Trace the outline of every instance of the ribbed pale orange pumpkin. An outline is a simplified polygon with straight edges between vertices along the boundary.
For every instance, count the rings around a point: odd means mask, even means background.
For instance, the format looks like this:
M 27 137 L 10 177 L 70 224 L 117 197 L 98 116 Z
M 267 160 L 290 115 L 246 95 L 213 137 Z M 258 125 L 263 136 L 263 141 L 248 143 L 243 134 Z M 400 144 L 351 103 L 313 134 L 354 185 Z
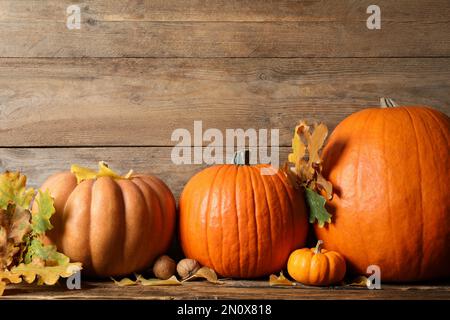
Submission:
M 344 255 L 351 270 L 359 274 L 365 274 L 368 265 L 378 265 L 381 270 L 381 281 L 417 281 L 450 276 L 450 195 L 449 191 L 450 171 L 450 122 L 448 117 L 442 113 L 427 107 L 396 107 L 387 99 L 388 108 L 373 108 L 364 110 L 351 115 L 336 127 L 323 151 L 323 171 L 325 178 L 332 182 L 335 190 L 334 198 L 328 204 L 333 216 L 333 223 L 323 228 L 315 227 L 317 237 L 324 240 L 328 249 L 337 251 Z
M 327 286 L 338 283 L 343 280 L 346 272 L 346 265 L 345 260 L 338 252 L 322 249 L 323 240 L 319 240 L 315 248 L 305 248 L 296 250 L 289 256 L 287 267 L 289 275 L 295 280 L 304 284 L 316 286 Z
M 134 175 L 128 179 L 118 179 L 107 176 L 84 180 L 78 184 L 75 174 L 68 172 L 62 172 L 52 176 L 42 185 L 41 190 L 49 190 L 53 198 L 56 212 L 50 220 L 54 227 L 47 235 L 50 242 L 56 244 L 58 249 L 74 261 L 82 262 L 84 274 L 102 277 L 124 275 L 139 271 L 149 267 L 155 258 L 166 251 L 170 244 L 174 230 L 175 220 L 175 200 L 170 190 L 162 181 L 155 177 L 147 175 Z
M 185 186 L 180 199 L 180 239 L 182 248 L 186 256 L 198 260 L 201 264 L 212 268 L 222 276 L 237 278 L 255 278 L 279 271 L 285 267 L 289 254 L 295 249 L 304 245 L 306 238 L 308 226 L 304 200 L 301 194 L 292 188 L 281 171 L 275 171 L 275 175 L 261 175 L 261 168 L 269 168 L 269 165 L 235 165 L 229 164 L 212 166 L 196 174 Z

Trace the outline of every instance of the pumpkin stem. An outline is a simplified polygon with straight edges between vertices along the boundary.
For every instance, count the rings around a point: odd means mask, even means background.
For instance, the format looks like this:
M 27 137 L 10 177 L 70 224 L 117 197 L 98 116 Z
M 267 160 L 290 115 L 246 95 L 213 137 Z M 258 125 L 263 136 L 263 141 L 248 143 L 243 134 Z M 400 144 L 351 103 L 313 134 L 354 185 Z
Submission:
M 314 250 L 314 253 L 317 254 L 321 253 L 322 246 L 324 242 L 322 241 L 324 240 L 318 240 L 318 241 Z
M 381 108 L 385 108 L 396 107 L 398 106 L 392 99 L 388 98 L 380 98 L 380 104 Z
M 233 164 L 238 165 L 250 165 L 250 150 L 246 149 L 244 150 L 237 151 L 234 155 L 233 162 Z

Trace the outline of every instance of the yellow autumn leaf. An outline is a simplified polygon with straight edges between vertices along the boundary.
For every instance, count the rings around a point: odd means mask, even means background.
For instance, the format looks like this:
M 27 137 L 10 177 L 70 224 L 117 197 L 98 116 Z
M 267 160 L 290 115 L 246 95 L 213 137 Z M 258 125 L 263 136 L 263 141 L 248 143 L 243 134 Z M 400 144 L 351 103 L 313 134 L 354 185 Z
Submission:
M 13 203 L 18 206 L 24 209 L 28 209 L 34 195 L 34 189 L 32 188 L 26 189 L 26 184 L 27 178 L 19 172 L 13 172 L 6 172 L 0 175 L 0 209 L 6 209 L 9 203 Z
M 123 287 L 124 286 L 131 286 L 136 284 L 137 282 L 137 280 L 134 280 L 134 281 L 128 278 L 124 278 L 119 281 L 118 281 L 111 277 L 111 278 L 117 286 Z
M 175 285 L 179 285 L 183 284 L 175 277 L 177 276 L 173 276 L 168 279 L 164 280 L 156 279 L 146 279 L 139 275 L 137 280 L 143 285 L 146 286 L 160 286 Z
M 352 280 L 348 285 L 348 286 L 365 287 L 369 287 L 371 283 L 370 282 L 368 278 L 364 276 L 358 276 L 358 277 Z
M 288 178 L 290 184 L 297 188 L 304 188 L 307 202 L 309 208 L 310 222 L 313 223 L 317 220 L 320 227 L 327 223 L 331 223 L 331 216 L 327 211 L 325 206 L 326 200 L 331 200 L 333 192 L 331 182 L 327 181 L 322 175 L 322 165 L 321 154 L 328 132 L 327 126 L 323 123 L 315 124 L 311 127 L 302 119 L 294 129 L 294 136 L 292 140 L 292 148 L 293 152 L 289 155 L 287 164 L 283 170 Z
M 27 209 L 25 209 L 10 202 L 5 210 L 0 208 L 0 270 L 9 269 L 13 262 L 17 261 L 17 257 L 21 256 L 24 249 L 23 242 L 26 235 L 29 234 L 32 229 L 30 222 L 31 212 Z
M 65 278 L 69 277 L 76 273 L 82 269 L 81 263 L 69 263 L 65 265 L 51 266 L 40 266 L 32 264 L 25 264 L 21 263 L 21 264 L 11 269 L 11 273 L 22 277 L 27 283 L 32 283 L 38 276 L 38 284 L 54 285 L 60 277 Z
M 303 132 L 307 126 L 305 122 L 300 122 L 300 124 L 295 127 L 294 131 L 294 135 L 292 141 L 292 151 L 293 152 L 288 155 L 288 161 L 293 164 L 296 165 L 305 155 L 306 151 L 306 147 L 300 137 L 300 132 Z
M 8 270 L 6 270 L 1 272 L 0 273 L 0 281 L 8 280 L 9 283 L 17 284 L 22 282 L 22 279 L 20 275 L 12 273 Z
M 97 173 L 97 177 L 110 177 L 114 179 L 121 179 L 125 178 L 121 176 L 109 168 L 107 164 L 103 161 L 100 161 L 99 164 L 99 169 Z
M 311 167 L 313 163 L 314 164 L 319 164 L 321 161 L 319 153 L 323 146 L 326 138 L 328 134 L 328 130 L 327 126 L 322 123 L 314 126 L 313 131 L 311 135 L 305 135 L 307 142 L 307 146 L 309 157 L 309 163 Z
M 95 171 L 75 164 L 71 166 L 71 172 L 75 175 L 77 179 L 77 183 L 79 183 L 85 180 L 95 179 L 97 176 L 97 172 L 95 172 Z
M 110 169 L 105 161 L 100 161 L 98 165 L 100 167 L 96 173 L 94 170 L 80 166 L 75 164 L 71 166 L 71 172 L 76 175 L 77 180 L 77 184 L 85 180 L 95 179 L 101 177 L 110 177 L 114 179 L 128 179 L 132 178 L 133 170 L 130 170 L 126 175 L 122 176 Z
M 272 286 L 295 286 L 295 283 L 287 279 L 284 275 L 282 271 L 281 271 L 279 276 L 273 275 L 275 274 L 270 275 L 269 280 L 269 285 Z
M 17 284 L 23 281 L 29 284 L 33 283 L 38 278 L 38 285 L 46 284 L 47 285 L 54 285 L 58 281 L 60 277 L 65 278 L 69 277 L 82 269 L 81 263 L 69 263 L 64 265 L 48 267 L 50 266 L 39 266 L 32 264 L 25 264 L 21 263 L 21 264 L 11 269 L 0 272 L 0 297 L 3 293 L 6 285 L 6 280 L 10 283 Z
M 212 269 L 206 266 L 202 267 L 194 273 L 194 274 L 187 278 L 182 281 L 183 282 L 195 279 L 205 279 L 209 282 L 216 284 L 219 284 L 223 282 L 219 281 L 216 272 Z

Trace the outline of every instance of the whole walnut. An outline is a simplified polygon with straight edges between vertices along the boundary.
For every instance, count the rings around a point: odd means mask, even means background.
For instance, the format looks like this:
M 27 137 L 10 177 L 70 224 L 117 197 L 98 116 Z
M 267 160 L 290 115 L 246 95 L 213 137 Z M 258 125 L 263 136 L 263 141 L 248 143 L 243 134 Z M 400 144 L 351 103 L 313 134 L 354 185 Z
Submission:
M 187 259 L 187 258 L 179 261 L 176 268 L 178 275 L 182 278 L 180 279 L 185 279 L 193 275 L 200 269 L 200 265 L 199 264 L 196 260 L 192 259 Z
M 156 277 L 162 280 L 164 280 L 168 279 L 174 275 L 176 270 L 176 262 L 168 256 L 166 255 L 161 255 L 155 262 L 153 266 L 153 272 Z

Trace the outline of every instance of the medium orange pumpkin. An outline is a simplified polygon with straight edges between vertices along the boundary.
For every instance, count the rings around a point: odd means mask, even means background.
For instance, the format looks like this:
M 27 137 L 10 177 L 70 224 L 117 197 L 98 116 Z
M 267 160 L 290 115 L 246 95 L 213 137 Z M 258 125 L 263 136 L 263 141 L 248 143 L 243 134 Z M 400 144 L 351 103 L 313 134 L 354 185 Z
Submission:
M 74 261 L 82 262 L 84 271 L 87 275 L 103 277 L 125 275 L 133 272 L 140 271 L 150 266 L 154 259 L 166 251 L 170 244 L 174 230 L 175 220 L 175 200 L 169 188 L 158 178 L 148 175 L 133 175 L 127 179 L 123 179 L 116 176 L 104 176 L 85 180 L 77 184 L 77 177 L 72 172 L 62 172 L 49 177 L 42 186 L 42 190 L 49 190 L 53 198 L 56 212 L 50 220 L 54 227 L 47 235 L 49 242 L 56 244 L 57 248 Z
M 296 250 L 289 256 L 287 267 L 289 275 L 295 280 L 304 284 L 318 286 L 327 286 L 338 283 L 343 280 L 346 272 L 346 265 L 345 260 L 338 252 L 332 251 L 328 251 L 322 248 L 323 241 L 319 240 L 315 248 L 305 248 Z
M 212 166 L 198 173 L 188 182 L 183 191 L 179 202 L 180 216 L 180 242 L 185 255 L 213 269 L 222 276 L 237 278 L 255 278 L 279 271 L 285 267 L 289 255 L 294 249 L 304 245 L 306 238 L 308 226 L 304 200 L 301 194 L 290 186 L 283 172 L 274 169 L 274 175 L 261 175 L 261 168 L 271 169 L 269 165 L 246 165 L 229 164 Z
M 328 249 L 337 251 L 343 254 L 353 272 L 365 275 L 368 265 L 378 265 L 381 270 L 381 281 L 416 281 L 450 276 L 450 197 L 448 184 L 450 180 L 450 122 L 448 117 L 442 113 L 427 107 L 396 107 L 391 100 L 385 100 L 388 107 L 366 109 L 348 117 L 336 127 L 323 151 L 323 175 L 333 184 L 335 191 L 332 201 L 327 204 L 333 215 L 333 223 L 323 228 L 315 227 L 317 237 L 324 240 Z

